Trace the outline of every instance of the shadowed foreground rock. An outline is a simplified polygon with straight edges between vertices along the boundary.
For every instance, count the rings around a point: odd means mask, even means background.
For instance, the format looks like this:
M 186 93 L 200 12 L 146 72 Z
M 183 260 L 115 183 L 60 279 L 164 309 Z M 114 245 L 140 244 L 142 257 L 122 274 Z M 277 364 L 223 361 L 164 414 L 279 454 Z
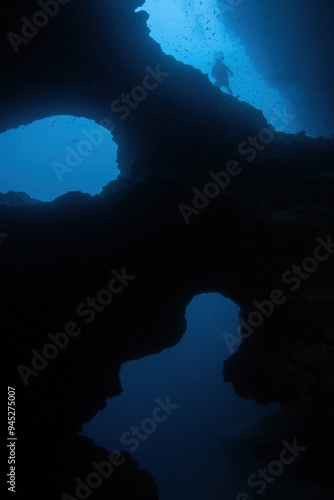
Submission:
M 268 300 L 275 289 L 281 301 L 226 362 L 223 373 L 239 395 L 266 404 L 275 401 L 314 416 L 318 433 L 309 468 L 333 445 L 333 325 L 334 224 L 333 193 L 334 184 L 333 141 L 272 132 L 259 111 L 220 92 L 200 72 L 164 56 L 157 45 L 149 39 L 143 16 L 131 13 L 136 2 L 102 2 L 98 10 L 88 2 L 71 2 L 16 55 L 5 51 L 6 77 L 1 87 L 4 98 L 2 130 L 52 114 L 72 114 L 100 120 L 110 115 L 110 103 L 123 91 L 129 91 L 146 75 L 148 65 L 156 70 L 158 63 L 168 75 L 124 121 L 112 115 L 115 124 L 114 137 L 118 144 L 120 176 L 95 197 L 72 192 L 50 203 L 38 203 L 21 205 L 15 196 L 2 195 L 0 207 L 0 231 L 9 235 L 0 246 L 2 325 L 6 341 L 7 384 L 17 389 L 17 431 L 20 441 L 17 489 L 21 499 L 25 492 L 33 492 L 35 498 L 59 498 L 65 492 L 75 497 L 76 477 L 87 478 L 93 461 L 103 461 L 109 454 L 78 434 L 83 425 L 105 406 L 105 400 L 121 392 L 118 374 L 121 363 L 176 345 L 185 331 L 185 308 L 196 293 L 219 292 L 241 306 L 246 317 L 255 310 L 254 302 Z M 125 463 L 94 493 L 94 498 L 158 499 L 155 483 L 127 454 Z M 15 10 L 15 2 L 1 12 L 7 25 L 33 8 L 33 1 Z M 291 266 L 302 265 L 309 271 L 297 280 Z M 323 472 L 311 481 L 328 484 L 333 480 Z M 87 297 L 98 297 L 104 306 L 87 306 Z M 324 242 L 316 260 L 304 260 L 314 256 L 320 240 Z M 112 24 L 107 32 L 106 7 Z M 56 338 L 60 346 L 45 349 Z M 47 362 L 38 356 L 43 351 L 49 358 Z M 310 441 L 315 429 L 310 426 Z

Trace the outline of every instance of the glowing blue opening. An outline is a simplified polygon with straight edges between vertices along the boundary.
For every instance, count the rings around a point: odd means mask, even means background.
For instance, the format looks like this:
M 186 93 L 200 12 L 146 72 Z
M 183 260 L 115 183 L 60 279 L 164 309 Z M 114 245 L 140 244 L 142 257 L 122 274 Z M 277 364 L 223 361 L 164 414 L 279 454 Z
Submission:
M 209 498 L 215 500 L 235 497 L 240 487 L 234 479 L 224 451 L 224 439 L 244 429 L 252 422 L 259 422 L 264 416 L 279 410 L 278 404 L 261 407 L 253 401 L 239 398 L 230 384 L 224 383 L 222 373 L 223 361 L 236 351 L 241 341 L 238 319 L 239 308 L 230 300 L 217 293 L 207 293 L 195 297 L 188 306 L 186 311 L 187 331 L 177 345 L 158 354 L 122 364 L 120 375 L 121 384 L 124 392 L 118 396 L 108 400 L 107 407 L 96 415 L 91 422 L 84 425 L 83 434 L 94 440 L 96 444 L 114 452 L 125 451 L 131 454 L 140 467 L 152 474 L 158 486 L 160 500 L 176 500 Z M 174 406 L 166 413 L 161 404 L 167 402 Z
M 24 191 L 32 197 L 44 201 L 50 201 L 70 191 L 80 191 L 94 195 L 99 194 L 104 186 L 117 177 L 119 173 L 116 160 L 117 146 L 108 130 L 100 126 L 91 120 L 70 116 L 55 116 L 36 121 L 26 126 L 0 134 L 0 155 L 2 167 L 2 175 L 0 183 L 0 191 L 5 193 L 10 190 L 17 191 Z
M 248 56 L 240 39 L 225 24 L 224 3 L 227 12 L 232 11 L 234 15 L 241 16 L 243 0 L 219 2 L 215 0 L 146 0 L 144 5 L 136 11 L 144 10 L 149 14 L 148 25 L 151 31 L 151 37 L 160 44 L 163 51 L 167 54 L 184 63 L 189 64 L 207 74 L 212 83 L 216 82 L 211 72 L 217 58 L 224 56 L 224 63 L 233 71 L 233 77 L 230 77 L 230 85 L 234 95 L 241 101 L 245 101 L 262 111 L 266 119 L 279 131 L 290 133 L 297 133 L 303 129 L 312 135 L 312 125 L 309 121 L 304 103 L 307 99 L 302 87 L 298 82 L 287 84 L 284 98 L 276 88 L 268 83 L 261 75 L 254 61 Z M 227 92 L 226 88 L 221 87 L 222 92 Z

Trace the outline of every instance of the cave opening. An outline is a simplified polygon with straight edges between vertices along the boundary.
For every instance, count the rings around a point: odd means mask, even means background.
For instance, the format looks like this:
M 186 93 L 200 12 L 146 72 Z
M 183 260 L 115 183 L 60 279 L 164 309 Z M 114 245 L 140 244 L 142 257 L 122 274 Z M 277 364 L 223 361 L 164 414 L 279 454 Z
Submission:
M 2 178 L 0 184 L 0 191 L 4 193 L 11 191 L 27 193 L 30 197 L 45 202 L 51 201 L 64 194 L 71 191 L 79 191 L 93 195 L 99 194 L 108 182 L 117 178 L 119 173 L 117 165 L 117 146 L 110 131 L 102 127 L 93 121 L 85 118 L 66 115 L 61 115 L 38 120 L 26 126 L 21 126 L 17 129 L 8 130 L 0 135 L 0 155 L 2 167 Z
M 236 395 L 231 384 L 224 383 L 222 373 L 223 361 L 237 348 L 241 340 L 238 320 L 239 308 L 230 300 L 217 293 L 204 293 L 194 297 L 186 309 L 187 331 L 178 344 L 159 353 L 122 364 L 120 378 L 123 391 L 119 396 L 107 400 L 107 406 L 83 427 L 83 434 L 110 451 L 119 452 L 125 451 L 131 454 L 139 466 L 151 474 L 158 485 L 159 497 L 163 500 L 191 498 L 196 499 L 209 497 L 216 500 L 227 497 L 234 498 L 240 489 L 225 448 L 227 442 L 247 429 L 249 425 L 259 423 L 263 417 L 279 410 L 279 404 L 263 407 L 250 400 L 242 399 Z M 232 344 L 226 341 L 226 332 L 237 341 Z M 244 461 L 251 460 L 250 456 L 243 456 Z
M 331 137 L 333 132 L 327 102 L 320 108 L 319 99 L 326 100 L 324 93 L 317 95 L 317 88 L 323 84 L 319 79 L 319 70 L 311 65 L 304 48 L 311 40 L 309 34 L 304 32 L 302 27 L 291 20 L 300 14 L 298 7 L 293 8 L 291 4 L 282 6 L 273 1 L 264 2 L 237 0 L 147 0 L 137 11 L 143 10 L 149 14 L 148 24 L 150 35 L 161 47 L 163 52 L 186 64 L 193 66 L 208 76 L 211 82 L 216 82 L 211 73 L 216 60 L 224 56 L 224 64 L 232 71 L 228 76 L 231 92 L 241 101 L 245 101 L 263 112 L 266 119 L 280 132 L 297 133 L 303 130 L 311 137 Z M 312 25 L 312 14 L 304 26 Z M 227 93 L 226 87 L 221 86 L 221 91 Z M 288 9 L 288 15 L 284 15 L 284 9 Z M 317 100 L 317 107 L 312 100 Z

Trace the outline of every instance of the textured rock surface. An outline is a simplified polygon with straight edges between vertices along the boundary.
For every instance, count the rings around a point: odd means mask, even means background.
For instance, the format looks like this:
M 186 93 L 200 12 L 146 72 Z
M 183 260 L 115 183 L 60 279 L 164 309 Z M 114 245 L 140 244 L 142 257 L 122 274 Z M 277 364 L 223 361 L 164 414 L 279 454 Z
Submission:
M 2 324 L 7 340 L 8 384 L 18 388 L 21 413 L 18 423 L 25 458 L 21 459 L 27 480 L 19 487 L 34 492 L 36 498 L 58 498 L 65 491 L 72 493 L 75 476 L 85 477 L 92 461 L 104 455 L 77 435 L 83 424 L 105 405 L 105 398 L 121 392 L 118 373 L 122 362 L 156 352 L 178 342 L 186 328 L 184 316 L 187 304 L 196 293 L 217 291 L 236 302 L 247 315 L 254 310 L 253 300 L 266 300 L 274 289 L 281 288 L 287 298 L 224 365 L 225 380 L 231 381 L 239 395 L 264 403 L 275 401 L 304 410 L 317 410 L 324 423 L 318 442 L 328 442 L 334 387 L 333 348 L 333 290 L 334 256 L 325 261 L 294 291 L 282 283 L 282 274 L 313 254 L 318 239 L 334 235 L 333 189 L 334 185 L 333 141 L 274 133 L 269 144 L 255 150 L 253 161 L 239 146 L 267 126 L 261 112 L 218 91 L 202 73 L 163 55 L 157 45 L 149 39 L 144 16 L 131 13 L 137 2 L 101 2 L 99 10 L 89 2 L 71 2 L 15 56 L 8 45 L 3 59 L 8 71 L 1 86 L 3 130 L 53 114 L 71 114 L 99 120 L 110 115 L 115 125 L 114 136 L 118 144 L 121 178 L 108 184 L 100 197 L 71 193 L 52 202 L 21 206 L 0 205 L 0 230 L 9 235 L 1 245 L 1 288 Z M 152 478 L 139 471 L 128 456 L 126 469 L 117 471 L 124 488 L 116 480 L 95 492 L 98 498 L 158 498 Z M 142 81 L 148 65 L 155 69 L 158 63 L 169 75 L 128 118 L 122 121 L 110 112 L 110 102 Z M 69 321 L 78 322 L 81 332 L 25 386 L 17 370 L 18 364 L 30 365 L 34 347 L 39 353 L 49 341 L 48 333 L 62 332 Z M 238 161 L 241 172 L 186 224 L 179 211 L 179 203 L 192 204 L 195 187 L 202 191 L 211 178 L 209 172 L 222 172 L 230 160 Z M 106 288 L 113 268 L 120 272 L 124 268 L 134 278 L 89 325 L 76 311 L 79 304 Z M 23 8 L 14 2 L 0 14 L 7 31 L 18 29 L 20 16 L 34 14 L 35 2 L 27 2 Z M 36 481 L 36 468 L 44 479 Z

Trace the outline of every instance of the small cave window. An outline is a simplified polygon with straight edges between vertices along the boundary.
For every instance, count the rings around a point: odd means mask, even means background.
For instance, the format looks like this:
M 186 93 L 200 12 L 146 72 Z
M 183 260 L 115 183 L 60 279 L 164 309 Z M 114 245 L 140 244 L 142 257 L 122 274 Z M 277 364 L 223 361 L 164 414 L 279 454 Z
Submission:
M 0 154 L 2 169 L 2 175 L 0 181 L 0 192 L 17 191 L 25 192 L 31 197 L 45 202 L 50 201 L 70 191 L 79 191 L 93 195 L 99 194 L 108 182 L 117 178 L 119 171 L 117 167 L 117 146 L 110 132 L 91 120 L 80 117 L 61 115 L 38 120 L 26 126 L 21 126 L 17 129 L 12 129 L 0 134 Z

